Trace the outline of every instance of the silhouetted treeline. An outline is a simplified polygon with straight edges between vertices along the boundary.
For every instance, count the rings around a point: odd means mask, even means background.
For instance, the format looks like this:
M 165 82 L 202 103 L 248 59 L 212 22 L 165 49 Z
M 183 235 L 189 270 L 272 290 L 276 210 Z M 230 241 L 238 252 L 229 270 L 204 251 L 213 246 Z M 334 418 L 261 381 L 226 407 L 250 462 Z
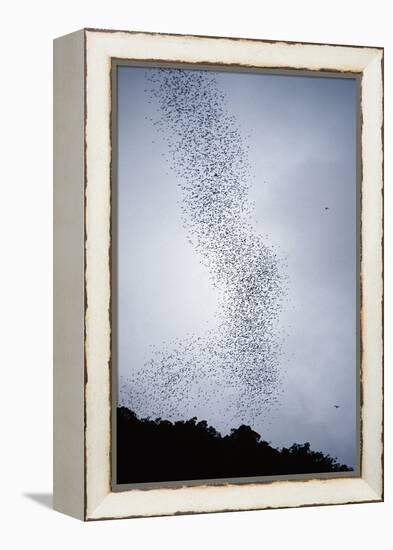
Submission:
M 288 448 L 274 449 L 246 424 L 231 430 L 230 434 L 223 437 L 205 421 L 199 421 L 195 418 L 185 421 L 170 422 L 166 420 L 139 419 L 133 412 L 121 406 L 117 411 L 117 483 L 128 483 L 189 480 L 280 475 L 349 471 L 353 469 L 340 464 L 332 457 L 319 452 L 311 451 L 309 443 L 295 444 Z

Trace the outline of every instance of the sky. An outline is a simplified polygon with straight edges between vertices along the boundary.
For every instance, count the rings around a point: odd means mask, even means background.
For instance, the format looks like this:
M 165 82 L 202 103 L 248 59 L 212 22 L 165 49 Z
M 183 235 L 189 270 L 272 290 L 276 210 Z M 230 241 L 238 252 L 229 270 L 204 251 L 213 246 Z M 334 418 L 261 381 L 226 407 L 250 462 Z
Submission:
M 242 179 L 225 166 L 230 146 L 218 152 L 232 181 L 245 180 L 247 208 L 239 214 L 255 242 L 266 251 L 263 259 L 278 273 L 280 294 L 269 328 L 275 351 L 259 356 L 257 370 L 252 373 L 250 355 L 243 355 L 248 368 L 243 370 L 230 341 L 227 355 L 214 359 L 223 329 L 226 343 L 232 326 L 225 321 L 227 283 L 214 279 L 211 263 L 223 261 L 219 253 L 210 254 L 211 245 L 194 246 L 201 229 L 187 226 L 187 194 L 198 178 L 193 171 L 186 186 L 174 150 L 186 134 L 183 112 L 181 124 L 168 114 L 172 104 L 162 93 L 163 73 L 151 68 L 121 66 L 118 70 L 118 154 L 117 227 L 118 245 L 117 286 L 119 402 L 130 406 L 140 416 L 205 419 L 223 434 L 243 422 L 248 424 L 275 447 L 310 441 L 312 449 L 328 453 L 350 466 L 356 465 L 356 272 L 356 144 L 357 88 L 355 79 L 344 78 L 208 71 L 216 99 L 224 101 L 225 125 L 236 134 L 236 143 L 240 143 Z M 271 395 L 261 386 L 264 397 L 259 400 L 248 391 L 246 375 L 257 384 L 267 370 L 273 389 Z M 188 95 L 190 115 L 197 109 Z M 213 149 L 200 158 L 214 157 Z M 191 158 L 198 154 L 198 138 Z M 186 71 L 194 81 L 196 71 Z M 228 185 L 223 175 L 218 184 Z M 263 339 L 259 331 L 252 336 Z M 256 319 L 263 319 L 263 310 Z

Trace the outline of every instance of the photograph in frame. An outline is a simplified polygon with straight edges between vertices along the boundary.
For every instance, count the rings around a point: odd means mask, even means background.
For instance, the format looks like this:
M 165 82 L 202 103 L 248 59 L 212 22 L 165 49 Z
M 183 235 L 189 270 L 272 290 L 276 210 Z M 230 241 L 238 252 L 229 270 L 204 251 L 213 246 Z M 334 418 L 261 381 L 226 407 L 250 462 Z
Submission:
M 383 47 L 375 47 L 88 29 L 83 29 L 54 40 L 54 509 L 85 521 L 383 501 Z
M 183 482 L 313 477 L 358 475 L 359 469 L 359 303 L 358 299 L 359 185 L 359 80 L 356 74 L 253 72 L 207 68 L 138 66 L 123 61 L 112 64 L 114 109 L 113 202 L 113 303 L 115 398 L 114 479 L 117 489 L 135 483 Z

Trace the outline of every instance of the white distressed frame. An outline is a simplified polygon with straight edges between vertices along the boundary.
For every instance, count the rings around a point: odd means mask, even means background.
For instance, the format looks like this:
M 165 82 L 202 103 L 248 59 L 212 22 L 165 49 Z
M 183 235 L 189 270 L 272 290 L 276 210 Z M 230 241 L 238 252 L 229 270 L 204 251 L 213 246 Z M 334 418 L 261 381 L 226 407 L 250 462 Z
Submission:
M 259 41 L 255 40 L 89 30 L 84 30 L 86 114 L 85 137 L 85 274 L 86 294 L 85 327 L 85 469 L 84 520 L 190 513 L 379 501 L 383 500 L 383 329 L 382 322 L 383 274 L 382 264 L 383 208 L 383 49 L 376 48 Z M 219 486 L 201 485 L 181 488 L 135 489 L 118 492 L 111 492 L 110 336 L 110 189 L 111 139 L 110 135 L 111 93 L 111 58 L 247 66 L 266 68 L 362 72 L 361 95 L 362 126 L 361 131 L 362 158 L 361 259 L 361 372 L 362 384 L 361 407 L 361 429 L 362 451 L 361 477 L 310 480 L 276 481 L 268 483 L 230 484 Z

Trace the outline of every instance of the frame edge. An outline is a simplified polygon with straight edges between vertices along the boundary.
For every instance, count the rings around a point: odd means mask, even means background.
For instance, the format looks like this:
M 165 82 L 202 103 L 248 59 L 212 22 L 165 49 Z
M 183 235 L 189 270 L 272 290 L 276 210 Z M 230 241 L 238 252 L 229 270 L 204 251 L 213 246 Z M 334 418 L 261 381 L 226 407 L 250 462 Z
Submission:
M 54 344 L 53 371 L 53 509 L 82 520 L 85 520 L 84 423 L 84 189 L 85 154 L 84 150 L 85 130 L 85 73 L 84 58 L 85 32 L 81 30 L 53 40 L 53 114 L 54 118 L 53 179 L 54 198 L 53 203 L 54 228 L 53 239 L 54 266 L 53 315 L 54 324 L 53 335 Z

